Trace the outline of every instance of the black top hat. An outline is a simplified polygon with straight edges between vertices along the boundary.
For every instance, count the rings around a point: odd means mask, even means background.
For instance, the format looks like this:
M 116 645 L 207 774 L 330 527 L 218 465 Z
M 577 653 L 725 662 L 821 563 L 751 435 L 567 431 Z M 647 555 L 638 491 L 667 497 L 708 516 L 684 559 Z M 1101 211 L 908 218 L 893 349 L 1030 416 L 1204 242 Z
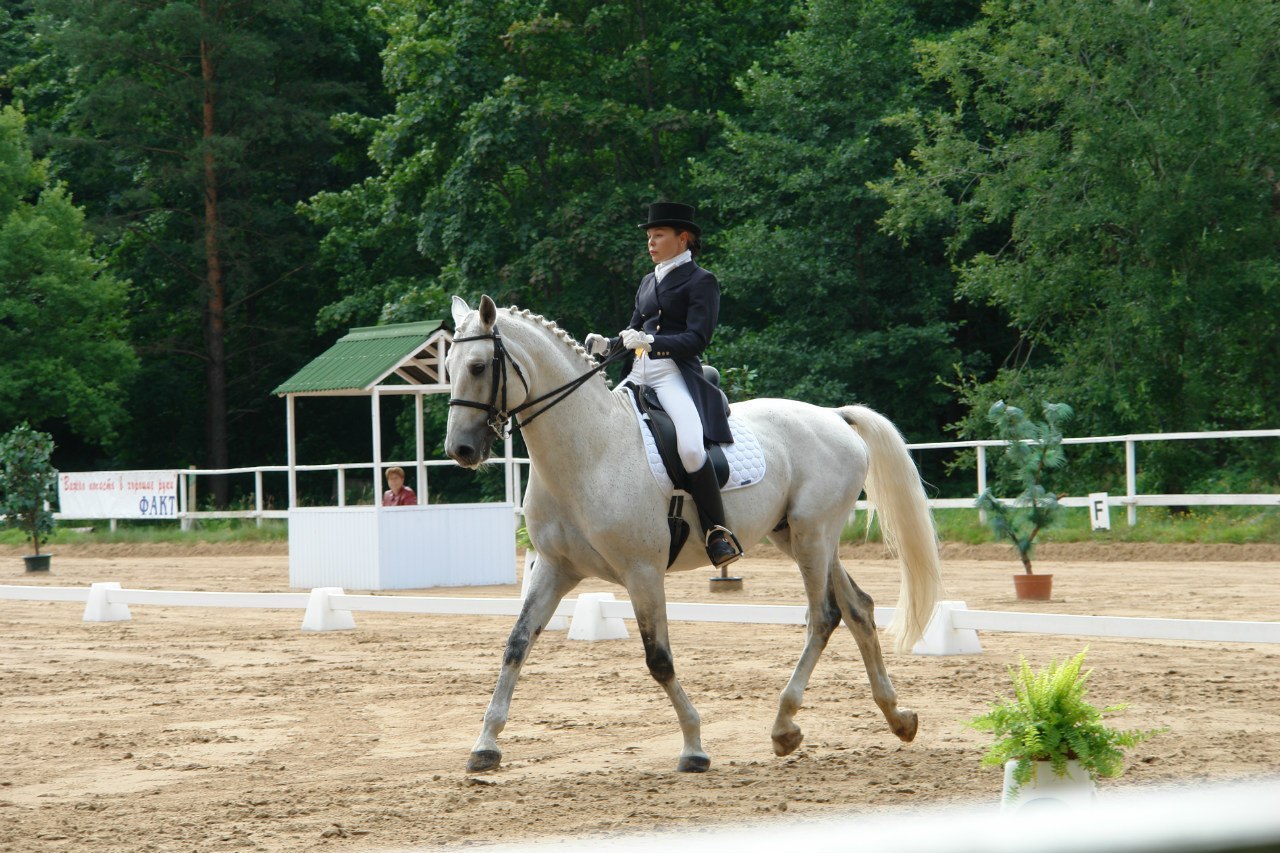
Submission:
M 696 236 L 701 235 L 701 228 L 694 221 L 695 210 L 693 206 L 679 203 L 665 202 L 658 202 L 649 205 L 648 221 L 640 226 L 645 229 L 663 226 L 668 226 L 690 231 Z

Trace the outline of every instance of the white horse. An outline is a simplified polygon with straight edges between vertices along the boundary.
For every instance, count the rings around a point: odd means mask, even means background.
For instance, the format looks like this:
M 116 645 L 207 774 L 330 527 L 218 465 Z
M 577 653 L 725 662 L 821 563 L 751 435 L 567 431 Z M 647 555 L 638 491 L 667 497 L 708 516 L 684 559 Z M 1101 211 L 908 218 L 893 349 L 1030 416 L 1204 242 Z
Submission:
M 699 715 L 676 678 L 669 644 L 664 587 L 669 551 L 668 501 L 649 468 L 636 418 L 624 390 L 611 391 L 585 350 L 552 322 L 517 308 L 499 310 L 487 295 L 476 310 L 454 296 L 455 337 L 446 363 L 452 389 L 445 450 L 456 463 L 472 469 L 486 460 L 509 418 L 519 411 L 531 465 L 524 507 L 530 538 L 539 556 L 523 608 L 509 636 L 498 681 L 467 766 L 473 773 L 497 767 L 502 759 L 498 744 L 522 664 L 560 601 L 585 577 L 603 578 L 623 586 L 631 598 L 650 673 L 672 701 L 684 737 L 677 770 L 704 772 L 711 762 L 701 745 Z M 875 629 L 872 599 L 856 586 L 838 560 L 839 536 L 863 488 L 901 562 L 900 594 L 891 627 L 898 653 L 906 651 L 921 637 L 941 588 L 936 534 L 918 473 L 899 431 L 881 415 L 860 405 L 829 409 L 779 398 L 733 404 L 733 411 L 757 436 L 765 454 L 766 472 L 762 481 L 723 495 L 728 525 L 747 544 L 767 537 L 797 562 L 804 580 L 808 606 L 806 643 L 782 695 L 771 735 L 775 753 L 792 754 L 804 738 L 794 718 L 817 660 L 841 618 L 850 627 L 863 657 L 874 699 L 895 735 L 909 743 L 919 726 L 916 712 L 898 706 Z M 687 511 L 693 533 L 670 570 L 687 570 L 707 565 L 695 510 Z

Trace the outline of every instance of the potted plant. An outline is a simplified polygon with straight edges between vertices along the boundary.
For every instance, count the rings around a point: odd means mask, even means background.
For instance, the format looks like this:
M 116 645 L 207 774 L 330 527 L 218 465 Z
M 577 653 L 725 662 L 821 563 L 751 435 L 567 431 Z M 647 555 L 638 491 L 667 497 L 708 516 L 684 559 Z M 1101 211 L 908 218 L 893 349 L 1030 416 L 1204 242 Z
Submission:
M 1060 425 L 1073 415 L 1071 407 L 1062 403 L 1043 403 L 1044 421 L 1032 421 L 1021 408 L 1008 405 L 1002 399 L 991 406 L 987 419 L 995 425 L 998 437 L 1006 442 L 1004 456 L 996 470 L 995 485 L 1000 492 L 1017 491 L 1017 496 L 1010 501 L 997 498 L 992 488 L 985 489 L 976 500 L 977 508 L 986 512 L 987 523 L 997 538 L 1011 540 L 1024 567 L 1024 574 L 1014 576 L 1016 596 L 1021 599 L 1049 600 L 1052 588 L 1052 575 L 1037 575 L 1033 572 L 1031 559 L 1037 535 L 1054 522 L 1061 508 L 1056 495 L 1045 488 L 1043 482 L 1048 472 L 1066 464 Z
M 24 557 L 28 571 L 48 571 L 50 555 L 40 555 L 40 545 L 47 541 L 54 528 L 54 517 L 47 507 L 56 495 L 57 473 L 50 461 L 54 445 L 50 434 L 35 431 L 24 422 L 0 439 L 0 512 L 10 524 L 23 530 L 35 553 Z
M 1087 648 L 1067 662 L 1052 661 L 1040 672 L 1033 671 L 1025 658 L 1020 656 L 1020 669 L 1009 668 L 1014 687 L 1014 698 L 994 701 L 987 712 L 968 721 L 973 728 L 993 733 L 995 740 L 981 761 L 984 766 L 1004 766 L 1005 774 L 1002 802 L 1003 809 L 1020 809 L 1034 802 L 1048 800 L 1070 805 L 1093 801 L 1096 780 L 1118 776 L 1124 771 L 1123 751 L 1156 734 L 1161 730 L 1117 730 L 1105 724 L 1103 714 L 1123 710 L 1126 705 L 1114 705 L 1100 710 L 1086 700 L 1086 682 L 1093 670 L 1081 671 Z

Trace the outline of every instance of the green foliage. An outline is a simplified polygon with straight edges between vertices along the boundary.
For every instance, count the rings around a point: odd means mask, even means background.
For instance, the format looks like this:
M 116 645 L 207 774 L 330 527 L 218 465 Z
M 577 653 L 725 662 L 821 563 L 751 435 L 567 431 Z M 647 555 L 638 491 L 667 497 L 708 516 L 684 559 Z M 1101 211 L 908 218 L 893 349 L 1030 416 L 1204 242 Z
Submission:
M 1037 673 L 1021 655 L 1019 670 L 1009 669 L 1014 688 L 1014 698 L 993 701 L 988 711 L 968 722 L 974 729 L 991 733 L 996 739 L 982 759 L 982 765 L 1000 767 L 1010 760 L 1018 761 L 1014 774 L 1014 790 L 1031 779 L 1034 761 L 1048 761 L 1057 775 L 1066 775 L 1068 761 L 1077 760 L 1094 780 L 1119 776 L 1123 771 L 1124 750 L 1154 735 L 1161 730 L 1116 730 L 1105 724 L 1102 714 L 1122 711 L 1126 705 L 1113 705 L 1100 710 L 1086 700 L 1086 682 L 1093 670 L 1081 672 L 1087 648 L 1066 663 L 1055 660 Z
M 1004 453 L 996 467 L 995 485 L 984 490 L 976 500 L 977 509 L 988 512 L 988 524 L 997 539 L 1012 541 L 1027 574 L 1032 574 L 1031 558 L 1037 534 L 1054 522 L 1060 509 L 1056 495 L 1044 487 L 1043 482 L 1048 472 L 1066 465 L 1060 425 L 1072 416 L 1072 409 L 1065 404 L 1045 402 L 1043 406 L 1044 421 L 1032 421 L 1020 408 L 998 401 L 988 410 L 988 420 L 995 425 L 998 438 L 1006 442 Z M 995 492 L 1006 492 L 1012 488 L 1019 492 L 1011 502 L 997 498 Z
M 723 229 L 714 233 L 708 261 L 723 282 L 722 324 L 711 353 L 712 363 L 748 364 L 759 373 L 758 393 L 836 406 L 860 401 L 886 412 L 910 435 L 937 436 L 947 395 L 935 378 L 963 357 L 955 342 L 960 312 L 953 312 L 953 275 L 945 255 L 925 242 L 907 249 L 876 227 L 887 206 L 865 184 L 889 176 L 895 159 L 908 155 L 911 136 L 881 121 L 886 116 L 936 98 L 912 70 L 912 40 L 944 33 L 976 15 L 976 4 L 866 0 L 812 0 L 799 6 L 804 20 L 757 61 L 740 82 L 748 111 L 728 119 L 722 146 L 697 161 L 693 178 L 710 199 Z
M 959 296 L 998 309 L 1021 337 L 998 371 L 968 370 L 977 393 L 971 412 L 980 413 L 994 398 L 1017 399 L 1026 390 L 1079 403 L 1085 433 L 1273 427 L 1275 400 L 1280 399 L 1280 313 L 1276 163 L 1280 156 L 1275 105 L 1280 94 L 1279 4 L 1252 4 L 1247 15 L 1231 4 L 1177 0 L 1161 3 L 992 0 L 977 24 L 919 48 L 923 79 L 949 93 L 946 109 L 905 109 L 893 123 L 918 135 L 914 150 L 877 189 L 890 204 L 881 224 L 891 234 L 932 241 L 940 228 L 959 271 Z M 1158 491 L 1185 488 L 1189 472 L 1160 460 Z M 1259 464 L 1274 474 L 1280 461 L 1271 447 Z
M 147 544 L 175 544 L 268 543 L 284 545 L 288 542 L 287 524 L 284 520 L 265 519 L 260 527 L 252 519 L 218 519 L 201 522 L 191 529 L 185 530 L 172 521 L 119 521 L 116 531 L 112 531 L 104 524 L 91 528 L 59 526 L 48 541 L 55 547 L 74 545 Z M 9 535 L 13 531 L 0 531 L 0 545 L 18 544 L 17 540 Z
M 51 435 L 31 429 L 29 425 L 22 423 L 0 438 L 0 514 L 6 517 L 7 523 L 21 529 L 25 538 L 32 546 L 36 555 L 40 554 L 40 545 L 47 541 L 55 526 L 54 514 L 46 508 L 46 503 L 56 500 L 57 472 L 50 462 L 54 446 Z
M 1219 544 L 1280 543 L 1280 510 L 1266 507 L 1196 507 L 1182 513 L 1170 513 L 1166 507 L 1138 507 L 1136 524 L 1130 528 L 1122 516 L 1113 515 L 1111 530 L 1092 530 L 1088 509 L 1064 507 L 1052 528 L 1042 530 L 1036 541 L 1040 543 L 1184 543 Z M 973 509 L 936 509 L 933 514 L 941 541 L 975 545 L 990 542 L 992 532 Z M 863 541 L 862 525 L 852 525 L 846 529 L 843 539 L 847 542 Z
M 0 429 L 7 429 L 21 421 L 40 423 L 65 421 L 73 432 L 92 444 L 109 441 L 128 416 L 124 407 L 126 386 L 137 365 L 126 337 L 125 286 L 96 258 L 82 212 L 73 202 L 65 187 L 49 178 L 47 163 L 34 158 L 22 113 L 14 107 L 0 107 Z
M 366 22 L 364 0 L 278 0 L 139 3 L 134 0 L 38 0 L 39 42 L 47 60 L 15 72 L 17 96 L 39 100 L 52 169 L 73 186 L 118 276 L 132 280 L 128 306 L 118 312 L 143 358 L 128 404 L 136 416 L 120 443 L 122 464 L 181 465 L 196 459 L 226 468 L 232 455 L 258 460 L 279 453 L 283 407 L 267 392 L 317 350 L 313 316 L 330 295 L 326 280 L 313 266 L 317 229 L 296 213 L 295 204 L 320 190 L 347 184 L 363 175 L 329 121 L 333 112 L 376 107 L 377 46 Z
M 396 101 L 392 113 L 377 119 L 347 114 L 341 125 L 366 140 L 379 174 L 342 192 L 319 194 L 306 213 L 326 230 L 320 257 L 340 276 L 339 295 L 320 316 L 325 327 L 439 315 L 454 292 L 470 297 L 482 293 L 537 309 L 571 329 L 613 332 L 630 316 L 636 284 L 647 263 L 640 224 L 647 203 L 664 198 L 688 199 L 688 161 L 713 143 L 726 116 L 742 109 L 733 79 L 791 23 L 774 3 L 652 0 L 643 4 L 525 0 L 390 0 L 375 7 L 376 19 L 386 34 L 383 84 Z

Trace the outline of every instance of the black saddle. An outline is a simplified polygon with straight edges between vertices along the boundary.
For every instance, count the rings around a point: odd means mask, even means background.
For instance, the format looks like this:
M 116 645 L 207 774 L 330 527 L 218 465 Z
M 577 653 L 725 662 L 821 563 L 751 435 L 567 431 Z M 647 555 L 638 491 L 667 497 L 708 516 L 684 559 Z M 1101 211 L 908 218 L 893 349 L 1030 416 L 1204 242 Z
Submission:
M 673 484 L 677 489 L 689 491 L 689 474 L 685 470 L 678 453 L 674 423 L 661 405 L 655 390 L 648 385 L 630 385 L 642 417 L 653 436 L 659 454 Z M 719 484 L 722 489 L 729 479 L 729 467 L 722 444 L 708 442 L 706 448 Z M 718 389 L 726 411 L 729 407 L 727 397 L 719 387 L 719 371 L 712 366 L 703 365 L 703 376 Z

